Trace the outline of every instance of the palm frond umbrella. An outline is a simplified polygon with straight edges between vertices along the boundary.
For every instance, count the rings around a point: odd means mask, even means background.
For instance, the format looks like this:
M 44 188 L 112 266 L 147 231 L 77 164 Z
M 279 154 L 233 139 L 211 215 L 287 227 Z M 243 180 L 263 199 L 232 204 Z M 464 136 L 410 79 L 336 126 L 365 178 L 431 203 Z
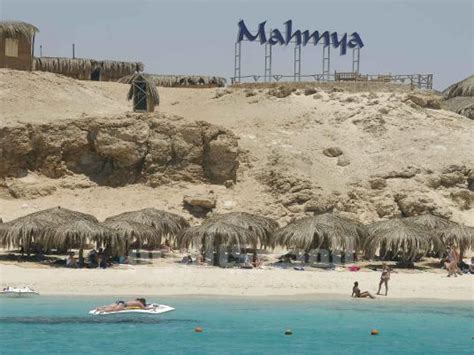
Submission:
M 262 246 L 274 246 L 273 232 L 279 227 L 278 223 L 274 220 L 270 218 L 243 212 L 231 212 L 229 213 L 215 215 L 205 220 L 203 224 L 213 223 L 218 220 L 222 222 L 244 228 L 255 234 Z
M 433 249 L 440 249 L 442 244 L 440 238 L 435 234 L 431 233 L 424 227 L 408 222 L 403 219 L 399 218 L 376 222 L 368 226 L 368 236 L 365 242 L 364 248 L 367 257 L 372 258 L 375 254 L 377 250 L 380 250 L 380 256 L 384 259 L 390 252 L 394 255 L 401 254 L 402 261 L 407 262 L 412 262 L 424 255 Z
M 307 251 L 315 249 L 325 249 L 333 251 L 338 250 L 356 250 L 360 242 L 363 235 L 363 228 L 357 223 L 331 213 L 319 215 L 299 219 L 276 231 L 276 239 L 277 243 L 288 248 L 301 249 Z
M 449 226 L 452 222 L 445 218 L 433 215 L 430 213 L 426 214 L 404 218 L 404 221 L 416 224 L 427 228 L 431 230 L 436 230 L 443 229 Z
M 98 223 L 97 218 L 90 214 L 80 212 L 67 209 L 59 206 L 57 207 L 51 208 L 32 213 L 28 216 L 54 224 L 60 224 L 77 220 L 87 220 L 93 222 Z
M 141 246 L 145 246 L 149 248 L 153 248 L 159 246 L 161 243 L 161 235 L 157 229 L 148 225 L 136 222 L 123 220 L 107 220 L 102 223 L 102 225 L 113 230 L 117 233 L 117 240 L 112 246 L 116 252 L 123 252 L 128 253 L 129 247 L 133 244 L 137 244 Z
M 114 216 L 109 217 L 104 221 L 127 221 L 141 223 L 155 228 L 161 237 L 166 237 L 175 239 L 181 231 L 189 227 L 189 224 L 183 216 L 153 208 L 146 208 L 136 211 L 125 212 Z
M 188 248 L 191 246 L 205 248 L 211 247 L 216 248 L 220 246 L 235 246 L 239 248 L 248 245 L 256 246 L 259 242 L 258 235 L 245 228 L 219 220 L 215 220 L 200 225 L 188 228 L 181 233 L 178 240 L 179 247 L 184 248 Z
M 115 241 L 114 236 L 118 234 L 112 229 L 97 223 L 87 220 L 75 220 L 60 225 L 54 228 L 53 232 L 46 235 L 43 239 L 44 246 L 49 249 L 62 249 L 83 248 L 88 242 L 94 242 L 104 244 Z
M 459 247 L 460 251 L 460 257 L 462 261 L 465 251 L 469 249 L 474 247 L 474 228 L 460 224 L 452 222 L 445 228 L 440 231 L 440 235 L 441 239 L 446 246 L 453 245 Z
M 6 247 L 17 246 L 22 247 L 25 251 L 29 250 L 33 243 L 43 245 L 43 239 L 54 232 L 55 228 L 65 223 L 81 220 L 87 220 L 93 222 L 98 223 L 97 219 L 91 215 L 59 207 L 56 207 L 32 213 L 27 215 L 5 223 L 5 227 L 0 232 L 0 244 Z

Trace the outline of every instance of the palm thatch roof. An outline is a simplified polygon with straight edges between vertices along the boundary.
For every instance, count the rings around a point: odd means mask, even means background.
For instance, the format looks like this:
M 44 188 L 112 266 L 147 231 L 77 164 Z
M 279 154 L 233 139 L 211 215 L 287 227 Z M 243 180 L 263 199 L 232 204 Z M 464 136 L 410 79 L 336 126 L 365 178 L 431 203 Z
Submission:
M 235 246 L 239 248 L 249 245 L 251 246 L 255 246 L 259 243 L 259 239 L 256 233 L 251 232 L 250 230 L 236 225 L 227 223 L 221 220 L 217 219 L 201 225 L 189 228 L 182 232 L 178 238 L 178 245 L 182 248 L 188 248 L 192 246 L 196 247 L 215 248 L 222 245 L 225 246 Z
M 213 223 L 218 220 L 223 222 L 229 224 L 244 228 L 255 234 L 259 241 L 259 244 L 265 246 L 274 246 L 273 232 L 279 227 L 278 223 L 273 219 L 265 217 L 244 212 L 232 212 L 228 213 L 215 215 L 203 221 L 203 224 Z
M 308 251 L 315 249 L 342 250 L 356 250 L 361 241 L 364 236 L 364 227 L 358 223 L 332 213 L 325 214 L 308 217 L 297 220 L 276 231 L 275 237 L 278 244 L 290 248 L 303 249 Z
M 96 222 L 86 219 L 79 219 L 61 224 L 45 235 L 42 239 L 42 245 L 48 249 L 60 249 L 83 248 L 88 242 L 98 242 L 102 244 L 116 244 L 116 232 Z
M 143 63 L 139 62 L 132 62 L 105 60 L 99 60 L 80 58 L 48 57 L 39 57 L 33 59 L 33 70 L 52 72 L 82 79 L 90 79 L 90 73 L 97 68 L 101 69 L 101 75 L 109 80 L 116 80 L 124 76 L 133 74 L 144 69 Z
M 226 79 L 222 77 L 213 76 L 191 75 L 169 75 L 147 74 L 142 74 L 148 79 L 154 82 L 156 86 L 163 87 L 223 87 L 226 83 Z M 125 76 L 119 80 L 119 82 L 126 83 L 130 83 L 130 76 Z
M 465 79 L 448 87 L 448 88 L 443 91 L 443 94 L 446 99 L 448 99 L 461 96 L 470 97 L 474 96 L 474 75 L 471 75 Z
M 426 214 L 404 218 L 404 221 L 416 224 L 427 228 L 432 230 L 435 229 L 442 229 L 447 227 L 452 224 L 448 219 L 441 217 L 433 215 L 430 212 Z
M 128 100 L 133 100 L 134 90 L 133 84 L 136 82 L 146 82 L 146 93 L 149 98 L 151 98 L 152 102 L 154 106 L 158 106 L 160 102 L 158 91 L 153 81 L 148 79 L 141 73 L 136 73 L 129 76 L 129 82 L 131 86 L 127 95 Z
M 455 223 L 451 223 L 439 232 L 442 240 L 445 245 L 454 245 L 459 247 L 463 251 L 474 247 L 474 228 L 460 224 Z
M 168 212 L 152 208 L 146 208 L 136 211 L 132 211 L 109 217 L 104 221 L 125 221 L 141 223 L 153 227 L 162 236 L 175 237 L 183 230 L 189 227 L 189 224 L 184 217 Z
M 31 40 L 35 33 L 39 32 L 38 28 L 28 23 L 19 21 L 0 21 L 0 34 L 4 34 L 8 37 L 12 38 L 25 37 Z
M 88 221 L 94 223 L 98 223 L 97 219 L 92 215 L 79 212 L 59 207 L 47 209 L 29 214 L 11 221 L 4 224 L 4 228 L 0 229 L 0 244 L 5 247 L 18 246 L 22 246 L 25 250 L 29 249 L 33 242 L 43 244 L 45 238 L 49 235 L 53 234 L 55 229 L 61 225 L 64 224 L 82 220 Z
M 395 255 L 401 253 L 402 260 L 407 261 L 414 261 L 420 256 L 424 255 L 431 250 L 440 250 L 442 244 L 440 239 L 435 233 L 431 233 L 427 228 L 404 219 L 392 219 L 388 220 L 376 222 L 368 226 L 368 235 L 364 244 L 364 248 L 367 257 L 372 258 L 379 248 L 381 257 L 386 257 L 389 252 Z
M 112 247 L 115 251 L 126 252 L 130 245 L 136 244 L 150 248 L 158 247 L 161 243 L 161 235 L 155 228 L 148 225 L 131 221 L 121 220 L 107 220 L 102 223 L 103 226 L 114 230 L 117 234 L 117 241 L 113 243 Z

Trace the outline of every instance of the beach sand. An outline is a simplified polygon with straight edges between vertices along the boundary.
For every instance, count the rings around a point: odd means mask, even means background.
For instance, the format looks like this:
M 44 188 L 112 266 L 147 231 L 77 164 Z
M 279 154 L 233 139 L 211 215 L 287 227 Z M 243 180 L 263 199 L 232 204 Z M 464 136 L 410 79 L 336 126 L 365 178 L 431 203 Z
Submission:
M 137 265 L 108 269 L 75 269 L 53 268 L 30 263 L 0 264 L 0 272 L 1 286 L 30 286 L 44 295 L 66 295 L 70 296 L 85 295 L 135 296 L 142 295 L 203 295 L 244 297 L 293 296 L 320 296 L 329 294 L 350 297 L 354 280 L 358 281 L 362 291 L 367 291 L 376 294 L 380 277 L 380 272 L 363 269 L 359 272 L 339 271 L 326 271 L 308 268 L 304 271 L 271 267 L 250 270 L 238 269 L 222 269 L 214 267 L 181 265 L 164 261 L 161 265 L 149 266 Z M 474 300 L 474 275 L 463 275 L 456 278 L 449 278 L 440 270 L 427 271 L 405 270 L 392 275 L 388 297 L 380 296 L 376 299 L 426 299 L 449 300 Z

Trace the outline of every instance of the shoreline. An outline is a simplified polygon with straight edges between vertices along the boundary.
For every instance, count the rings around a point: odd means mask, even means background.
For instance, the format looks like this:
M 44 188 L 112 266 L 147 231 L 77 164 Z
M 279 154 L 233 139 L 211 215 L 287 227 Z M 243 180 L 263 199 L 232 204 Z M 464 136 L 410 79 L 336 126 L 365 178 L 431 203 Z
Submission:
M 10 264 L 0 264 L 0 286 L 29 286 L 46 296 L 114 296 L 127 296 L 150 295 L 164 297 L 191 297 L 195 298 L 228 297 L 244 299 L 287 298 L 350 298 L 353 282 L 358 280 L 362 291 L 368 290 L 375 296 L 380 278 L 380 272 L 364 270 L 357 272 L 343 271 L 297 270 L 270 268 L 249 270 L 177 265 L 140 266 L 124 269 L 60 269 L 27 267 Z M 472 301 L 474 297 L 474 275 L 465 275 L 449 279 L 444 273 L 436 272 L 415 271 L 392 274 L 388 296 L 376 296 L 378 300 L 393 300 Z

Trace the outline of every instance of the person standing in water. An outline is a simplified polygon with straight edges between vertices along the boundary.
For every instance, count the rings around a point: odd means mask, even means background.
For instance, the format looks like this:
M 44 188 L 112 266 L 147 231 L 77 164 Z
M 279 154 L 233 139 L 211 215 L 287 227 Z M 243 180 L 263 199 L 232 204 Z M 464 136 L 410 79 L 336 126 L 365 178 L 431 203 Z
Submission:
M 378 290 L 377 295 L 380 295 L 381 288 L 384 283 L 385 287 L 385 296 L 387 296 L 388 292 L 388 282 L 390 279 L 390 274 L 392 271 L 395 272 L 390 268 L 388 267 L 386 263 L 383 263 L 382 265 L 383 267 L 380 281 Z

